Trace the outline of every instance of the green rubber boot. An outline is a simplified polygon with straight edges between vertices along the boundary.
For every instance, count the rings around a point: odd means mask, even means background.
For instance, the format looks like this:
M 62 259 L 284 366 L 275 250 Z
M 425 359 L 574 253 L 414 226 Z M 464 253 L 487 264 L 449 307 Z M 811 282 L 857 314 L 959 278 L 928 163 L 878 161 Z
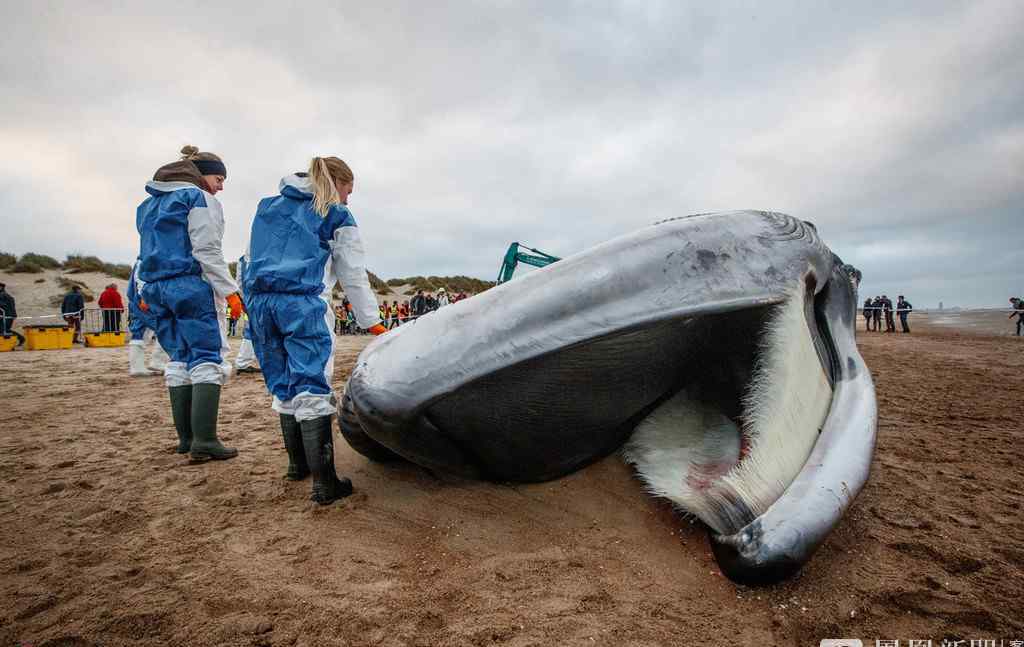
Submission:
M 200 383 L 192 385 L 191 425 L 193 437 L 191 448 L 191 460 L 198 462 L 213 460 L 224 460 L 236 457 L 239 453 L 236 449 L 223 446 L 217 438 L 217 420 L 221 387 L 217 384 Z
M 185 386 L 169 387 L 169 392 L 172 417 L 179 441 L 175 452 L 179 454 L 185 454 L 189 453 L 192 442 L 191 411 L 192 395 L 192 385 L 183 385 Z
M 338 499 L 349 496 L 353 491 L 352 482 L 347 478 L 338 478 L 335 471 L 331 427 L 331 415 L 300 421 L 302 440 L 308 466 L 313 476 L 313 485 L 310 499 L 321 505 L 327 505 Z
M 307 477 L 310 472 L 304 450 L 300 424 L 293 415 L 280 414 L 280 424 L 289 462 L 285 479 L 295 481 L 301 480 Z

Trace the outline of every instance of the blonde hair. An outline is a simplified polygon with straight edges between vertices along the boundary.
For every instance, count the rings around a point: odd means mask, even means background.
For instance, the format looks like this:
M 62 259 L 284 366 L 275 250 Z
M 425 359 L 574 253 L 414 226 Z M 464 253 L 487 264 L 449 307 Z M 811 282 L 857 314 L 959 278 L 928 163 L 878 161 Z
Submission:
M 201 152 L 198 147 L 191 145 L 186 145 L 180 150 L 181 156 L 180 160 L 187 160 L 191 161 L 198 160 L 214 161 L 223 162 L 223 160 L 216 154 L 208 152 Z
M 326 217 L 331 206 L 341 202 L 335 182 L 340 181 L 344 184 L 354 181 L 354 176 L 349 166 L 343 161 L 336 157 L 313 157 L 309 167 L 308 175 L 314 190 L 313 208 L 322 217 Z

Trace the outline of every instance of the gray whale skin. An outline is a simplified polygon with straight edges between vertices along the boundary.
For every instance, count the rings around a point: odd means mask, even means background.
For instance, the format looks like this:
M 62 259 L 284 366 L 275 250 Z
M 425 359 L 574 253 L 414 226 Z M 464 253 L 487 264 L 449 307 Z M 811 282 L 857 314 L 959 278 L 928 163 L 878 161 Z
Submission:
M 666 220 L 612 240 L 427 315 L 375 339 L 360 354 L 338 408 L 341 433 L 355 450 L 376 461 L 405 459 L 435 472 L 495 481 L 536 482 L 559 478 L 623 447 L 647 418 L 681 394 L 684 409 L 721 422 L 709 447 L 739 446 L 722 470 L 737 475 L 738 489 L 720 489 L 723 479 L 694 479 L 695 470 L 713 469 L 720 463 L 678 465 L 680 477 L 701 501 L 717 491 L 716 515 L 697 516 L 708 523 L 712 549 L 723 572 L 737 583 L 773 583 L 795 574 L 834 528 L 867 479 L 875 441 L 877 414 L 873 382 L 854 342 L 859 272 L 846 265 L 821 242 L 813 225 L 776 212 L 740 211 L 695 215 Z M 801 418 L 810 407 L 788 400 L 811 396 L 801 380 L 809 373 L 819 373 L 820 416 Z M 777 493 L 764 495 L 769 487 L 736 471 L 754 456 L 773 477 Z M 766 332 L 786 306 L 798 314 L 788 333 L 772 337 Z M 785 421 L 772 420 L 768 412 L 753 424 L 754 388 L 762 389 L 761 411 L 784 411 Z M 757 441 L 759 429 L 777 429 L 779 450 Z M 800 359 L 791 338 L 805 339 L 812 366 Z M 647 474 L 637 466 L 654 494 L 664 494 Z M 804 438 L 800 451 L 788 449 L 789 438 Z M 790 453 L 791 472 L 774 466 Z M 673 428 L 659 427 L 658 437 L 673 438 Z M 663 461 L 659 469 L 677 469 Z

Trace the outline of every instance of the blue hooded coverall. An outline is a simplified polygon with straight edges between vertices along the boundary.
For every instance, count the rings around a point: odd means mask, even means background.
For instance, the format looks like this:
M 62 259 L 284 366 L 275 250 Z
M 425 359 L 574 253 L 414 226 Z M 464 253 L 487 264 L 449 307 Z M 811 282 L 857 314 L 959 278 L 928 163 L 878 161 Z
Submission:
M 226 375 L 221 366 L 226 339 L 221 321 L 224 317 L 224 299 L 237 290 L 221 251 L 225 219 L 220 204 L 213 195 L 188 182 L 180 181 L 171 182 L 149 181 L 145 187 L 149 197 L 137 209 L 136 224 L 141 240 L 137 275 L 144 284 L 141 294 L 154 321 L 159 343 L 171 356 L 164 373 L 168 387 L 200 383 L 223 384 Z
M 345 205 L 332 205 L 326 217 L 321 217 L 313 208 L 313 191 L 305 174 L 295 174 L 281 179 L 279 195 L 261 200 L 254 216 L 243 283 L 254 348 L 276 411 L 302 421 L 329 415 L 335 412 L 331 381 L 334 351 L 334 312 L 331 306 L 331 289 L 336 281 L 340 282 L 353 306 L 359 325 L 367 329 L 380 322 L 376 299 L 370 287 L 363 260 L 364 252 L 354 218 Z

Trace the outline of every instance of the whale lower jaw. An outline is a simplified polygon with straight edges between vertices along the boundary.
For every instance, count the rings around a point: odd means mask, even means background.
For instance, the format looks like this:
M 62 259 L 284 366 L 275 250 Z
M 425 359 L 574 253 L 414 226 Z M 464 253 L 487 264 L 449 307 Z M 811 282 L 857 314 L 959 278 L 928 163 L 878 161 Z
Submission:
M 810 294 L 802 289 L 794 289 L 790 297 L 773 308 L 760 331 L 750 331 L 761 336 L 750 380 L 738 403 L 740 412 L 694 388 L 685 388 L 653 410 L 638 426 L 623 450 L 624 458 L 634 466 L 650 493 L 670 500 L 683 511 L 696 517 L 721 536 L 737 532 L 767 510 L 795 479 L 811 453 L 829 411 L 833 392 L 815 346 L 806 313 Z

